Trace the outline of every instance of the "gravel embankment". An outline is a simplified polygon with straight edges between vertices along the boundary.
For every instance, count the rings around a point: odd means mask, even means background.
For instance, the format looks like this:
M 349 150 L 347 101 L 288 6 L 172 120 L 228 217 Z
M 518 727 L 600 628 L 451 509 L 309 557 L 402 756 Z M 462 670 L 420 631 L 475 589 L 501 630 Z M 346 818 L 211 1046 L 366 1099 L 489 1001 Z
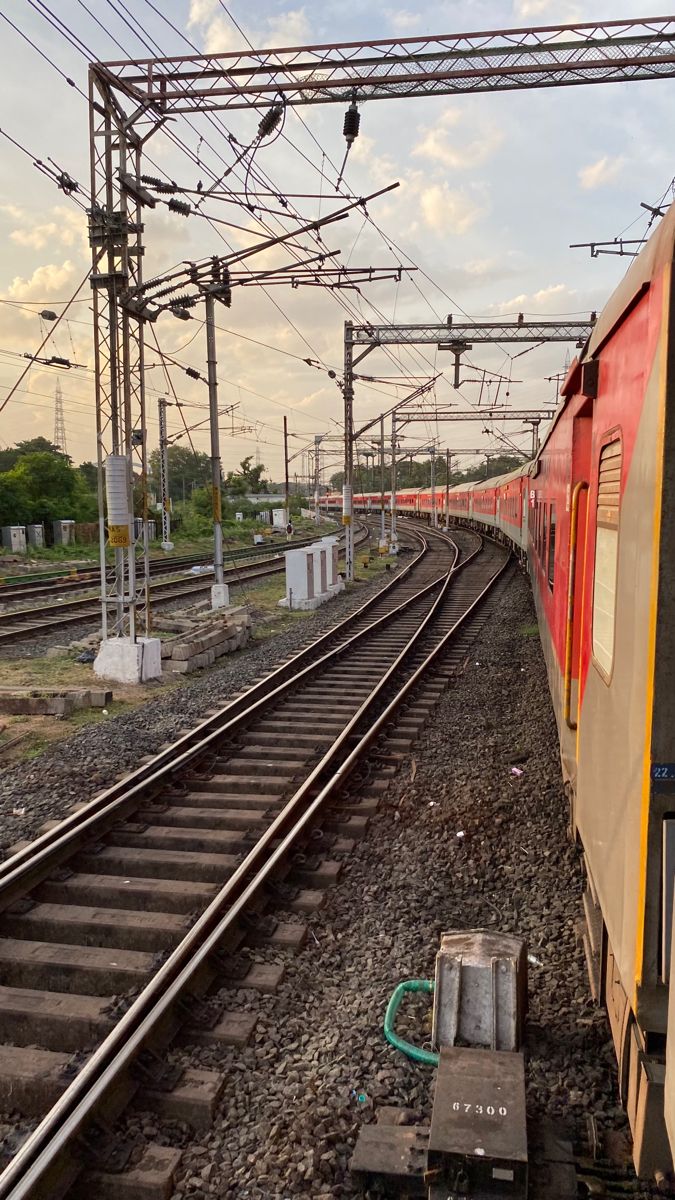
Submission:
M 6 848 L 19 839 L 33 837 L 42 821 L 63 817 L 72 804 L 91 799 L 124 772 L 132 770 L 143 756 L 155 753 L 183 729 L 197 724 L 209 709 L 222 704 L 270 670 L 280 661 L 334 626 L 390 580 L 389 574 L 383 573 L 304 617 L 282 632 L 252 643 L 245 649 L 220 660 L 216 667 L 190 677 L 183 686 L 150 700 L 142 706 L 86 727 L 49 747 L 34 760 L 8 765 L 0 771 L 0 848 Z M 251 590 L 248 597 L 255 611 L 255 592 Z
M 197 1141 L 149 1115 L 129 1116 L 126 1126 L 140 1142 L 144 1137 L 186 1144 L 175 1199 L 217 1196 L 251 1200 L 322 1200 L 354 1194 L 348 1168 L 359 1127 L 383 1104 L 410 1107 L 424 1123 L 430 1118 L 433 1073 L 407 1060 L 385 1043 L 381 1027 L 388 998 L 400 979 L 431 976 L 441 930 L 485 926 L 525 936 L 531 955 L 527 1044 L 528 1109 L 531 1115 L 546 1114 L 580 1137 L 588 1110 L 610 1125 L 621 1119 L 617 1107 L 614 1066 L 606 1022 L 590 1002 L 583 955 L 574 930 L 581 915 L 579 858 L 566 836 L 567 803 L 562 789 L 555 728 L 538 638 L 531 636 L 533 613 L 527 580 L 517 575 L 503 596 L 464 673 L 446 693 L 411 756 L 397 776 L 367 836 L 348 859 L 340 884 L 328 895 L 326 907 L 312 918 L 306 948 L 288 961 L 285 981 L 275 995 L 222 991 L 224 1007 L 244 1007 L 260 1013 L 253 1045 L 245 1050 L 176 1049 L 176 1059 L 226 1072 L 227 1084 L 216 1126 Z M 428 1031 L 426 1001 L 401 1012 L 401 1030 L 409 1024 Z M 253 957 L 284 959 L 267 951 Z

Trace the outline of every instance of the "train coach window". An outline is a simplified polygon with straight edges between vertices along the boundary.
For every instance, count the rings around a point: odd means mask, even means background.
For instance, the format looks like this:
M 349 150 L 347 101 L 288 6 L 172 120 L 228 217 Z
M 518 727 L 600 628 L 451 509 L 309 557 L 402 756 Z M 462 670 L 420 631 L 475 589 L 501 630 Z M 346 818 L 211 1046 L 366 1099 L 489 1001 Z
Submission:
M 611 675 L 613 662 L 617 572 L 622 449 L 621 442 L 617 439 L 605 445 L 601 450 L 599 466 L 599 479 L 596 520 L 595 569 L 593 595 L 593 655 L 597 666 L 608 679 Z
M 548 558 L 548 569 L 547 574 L 549 587 L 553 589 L 554 584 L 555 562 L 556 521 L 556 515 L 555 502 L 550 505 L 550 520 L 549 535 Z

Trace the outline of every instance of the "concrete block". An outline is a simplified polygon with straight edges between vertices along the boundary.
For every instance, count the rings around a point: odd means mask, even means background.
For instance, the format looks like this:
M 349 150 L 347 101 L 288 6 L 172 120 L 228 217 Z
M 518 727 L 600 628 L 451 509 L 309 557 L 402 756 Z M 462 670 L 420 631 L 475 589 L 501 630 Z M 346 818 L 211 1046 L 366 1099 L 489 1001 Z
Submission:
M 162 641 L 161 650 L 161 656 L 162 660 L 171 658 L 173 650 L 173 646 L 172 642 Z
M 197 651 L 197 646 L 193 640 L 188 642 L 179 642 L 174 644 L 171 658 L 175 661 L 186 661 L 192 657 Z
M 57 645 L 48 648 L 46 654 L 46 659 L 53 659 L 65 656 L 69 653 L 69 647 Z
M 190 670 L 189 662 L 187 660 L 179 661 L 171 659 L 165 661 L 165 670 L 173 674 L 186 673 Z
M 161 642 L 159 638 L 138 638 L 135 643 L 128 638 L 109 638 L 102 643 L 98 654 L 94 662 L 94 674 L 99 678 L 133 684 L 161 677 Z
M 87 1171 L 82 1174 L 69 1193 L 73 1200 L 90 1200 L 94 1196 L 99 1200 L 169 1200 L 175 1189 L 175 1174 L 180 1162 L 181 1150 L 151 1144 L 145 1146 L 140 1161 L 124 1171 L 110 1174 L 103 1171 Z
M 91 707 L 104 708 L 108 706 L 113 701 L 113 694 L 112 690 L 97 688 L 93 688 L 89 690 L 89 702 Z
M 229 606 L 229 587 L 225 584 L 213 584 L 211 590 L 211 607 L 215 610 Z

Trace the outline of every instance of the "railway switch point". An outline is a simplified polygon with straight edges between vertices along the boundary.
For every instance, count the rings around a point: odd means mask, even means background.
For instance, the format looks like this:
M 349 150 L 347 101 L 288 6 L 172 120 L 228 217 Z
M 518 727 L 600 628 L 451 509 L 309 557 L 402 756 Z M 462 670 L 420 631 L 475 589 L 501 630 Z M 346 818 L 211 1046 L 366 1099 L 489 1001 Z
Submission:
M 527 955 L 525 943 L 516 937 L 484 930 L 442 932 L 440 948 L 436 958 L 432 1042 L 437 1047 L 460 1043 L 506 1051 L 517 1051 L 521 1045 L 527 997 Z
M 111 638 L 103 641 L 93 665 L 94 674 L 99 678 L 121 683 L 135 684 L 161 678 L 162 669 L 161 660 L 161 639 L 140 637 L 135 642 L 128 638 Z
M 440 1200 L 460 1195 L 520 1200 L 527 1197 L 528 1159 L 524 1057 L 521 1049 L 527 998 L 527 948 L 521 939 L 486 929 L 442 932 L 434 983 L 419 980 L 400 985 L 390 1002 L 385 1020 L 386 1040 L 413 1059 L 437 1066 L 431 1127 L 400 1128 L 404 1121 L 387 1118 L 386 1127 L 362 1126 L 352 1162 L 352 1174 L 365 1188 L 386 1185 L 388 1190 Z M 394 1031 L 397 994 L 404 990 L 434 992 L 432 1043 L 438 1054 L 430 1054 L 399 1038 Z

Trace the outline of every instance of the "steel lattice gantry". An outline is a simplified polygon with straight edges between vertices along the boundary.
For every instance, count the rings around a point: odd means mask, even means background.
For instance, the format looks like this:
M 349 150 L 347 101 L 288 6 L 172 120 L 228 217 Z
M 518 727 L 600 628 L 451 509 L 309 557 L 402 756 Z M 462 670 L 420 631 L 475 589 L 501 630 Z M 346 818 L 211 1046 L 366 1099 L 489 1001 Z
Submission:
M 458 388 L 461 356 L 475 344 L 574 342 L 582 347 L 589 336 L 596 320 L 594 312 L 586 322 L 537 321 L 528 323 L 520 318 L 514 322 L 467 322 L 455 324 L 450 316 L 445 324 L 419 324 L 355 325 L 347 320 L 344 327 L 344 380 L 343 384 L 345 435 L 345 476 L 343 510 L 343 521 L 346 526 L 346 574 L 348 579 L 353 578 L 353 528 L 352 524 L 354 367 L 376 348 L 385 345 L 416 345 L 433 344 L 454 354 L 454 386 Z M 395 430 L 396 416 L 392 413 L 392 429 Z
M 373 41 L 244 51 L 206 56 L 194 55 L 107 63 L 104 67 L 110 81 L 141 106 L 151 105 L 165 115 L 230 108 L 261 107 L 280 97 L 289 105 L 350 101 L 355 92 L 358 100 L 450 94 L 661 78 L 675 76 L 675 16 L 635 19 Z
M 141 175 L 144 145 L 159 128 L 178 114 L 247 107 L 262 108 L 279 101 L 296 106 L 331 102 L 455 94 L 675 77 L 675 16 L 348 43 L 94 63 L 90 69 L 91 242 L 95 348 L 96 408 L 99 466 L 112 453 L 127 457 L 129 512 L 134 478 L 145 479 L 146 439 L 142 324 L 120 300 L 142 285 L 143 232 Z M 133 640 L 138 589 L 133 545 L 116 549 L 116 580 L 111 592 L 116 608 L 115 633 L 129 628 Z M 99 484 L 104 637 L 106 628 L 104 496 Z
M 555 342 L 574 342 L 583 345 L 590 333 L 596 318 L 592 316 L 588 321 L 567 322 L 554 320 L 505 322 L 473 322 L 455 323 L 450 320 L 444 324 L 427 324 L 345 325 L 345 341 L 349 341 L 353 346 L 375 347 L 383 345 L 407 345 L 430 344 L 449 349 L 465 347 L 470 343 Z

